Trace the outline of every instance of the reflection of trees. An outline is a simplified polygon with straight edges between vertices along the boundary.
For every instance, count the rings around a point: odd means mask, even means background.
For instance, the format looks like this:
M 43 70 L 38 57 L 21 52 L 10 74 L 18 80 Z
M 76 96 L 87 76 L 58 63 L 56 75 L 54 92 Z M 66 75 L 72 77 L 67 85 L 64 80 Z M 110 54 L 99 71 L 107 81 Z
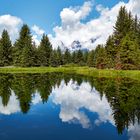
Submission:
M 140 121 L 140 90 L 139 83 L 140 82 L 129 79 L 119 79 L 121 78 L 113 79 L 105 79 L 101 78 L 101 79 L 92 80 L 93 83 L 94 81 L 94 84 L 92 83 L 99 92 L 100 92 L 102 98 L 103 94 L 105 94 L 110 105 L 112 107 L 114 119 L 119 133 L 121 134 L 126 127 L 127 129 L 130 124 L 134 124 L 137 119 L 139 123 Z
M 2 102 L 4 106 L 7 106 L 8 103 L 10 98 L 11 92 L 11 91 L 15 91 L 14 92 L 17 97 L 19 101 L 21 110 L 23 113 L 27 113 L 29 111 L 32 101 L 32 97 L 37 90 L 40 95 L 43 103 L 46 102 L 47 102 L 49 96 L 52 91 L 52 88 L 56 86 L 58 86 L 59 88 L 62 79 L 65 79 L 68 83 L 71 77 L 69 75 L 68 77 L 61 73 L 62 74 L 49 73 L 51 74 L 12 74 L 14 75 L 8 74 L 1 74 L 0 77 L 0 95 L 2 99 Z
M 6 106 L 7 106 L 9 100 L 11 95 L 10 83 L 11 75 L 7 74 L 9 75 L 4 74 L 0 74 L 0 94 L 2 101 L 3 105 Z
M 71 74 L 71 75 L 59 73 L 50 73 L 46 74 L 1 74 L 0 77 L 0 96 L 2 100 L 3 105 L 6 107 L 10 98 L 11 92 L 13 90 L 19 101 L 21 110 L 23 113 L 27 113 L 29 111 L 32 101 L 32 97 L 37 90 L 41 97 L 43 103 L 47 101 L 51 92 L 53 88 L 58 87 L 59 87 L 62 80 L 67 84 L 71 80 L 76 81 L 79 86 L 84 81 L 88 81 L 90 84 L 92 88 L 96 87 L 96 90 L 100 92 L 101 100 L 103 95 L 105 95 L 113 111 L 113 117 L 119 133 L 121 134 L 126 127 L 127 129 L 130 124 L 134 124 L 137 120 L 139 124 L 140 122 L 140 91 L 139 82 L 128 79 L 124 79 L 116 78 L 117 79 L 93 78 L 89 77 L 89 78 Z

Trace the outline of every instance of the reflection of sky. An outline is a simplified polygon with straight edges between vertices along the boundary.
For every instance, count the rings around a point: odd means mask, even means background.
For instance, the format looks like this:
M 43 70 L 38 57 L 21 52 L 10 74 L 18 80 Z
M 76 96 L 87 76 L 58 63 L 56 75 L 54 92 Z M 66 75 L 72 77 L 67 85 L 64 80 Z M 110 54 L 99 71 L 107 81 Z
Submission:
M 84 128 L 89 128 L 91 125 L 91 121 L 90 119 L 82 109 L 83 108 L 91 112 L 97 113 L 99 117 L 97 118 L 99 119 L 95 120 L 95 124 L 98 125 L 101 123 L 109 122 L 113 124 L 114 124 L 113 118 L 111 114 L 112 114 L 112 111 L 104 95 L 101 101 L 101 99 L 100 96 L 96 90 L 95 89 L 91 89 L 90 85 L 87 83 L 83 83 L 79 86 L 75 83 L 72 81 L 70 81 L 67 86 L 62 82 L 60 87 L 55 89 L 53 92 L 54 96 L 53 101 L 55 104 L 60 105 L 61 110 L 59 115 L 62 121 L 65 122 L 75 122 L 74 120 L 78 121 L 82 126 Z
M 13 90 L 11 95 L 7 106 L 3 106 L 2 99 L 0 96 L 0 114 L 9 115 L 20 111 L 20 110 L 19 102 L 16 96 L 13 92 Z
M 60 105 L 60 112 L 59 116 L 62 121 L 63 122 L 74 123 L 78 121 L 82 126 L 83 128 L 87 128 L 91 127 L 91 120 L 89 120 L 93 118 L 89 118 L 83 110 L 81 111 L 82 108 L 84 108 L 89 111 L 98 114 L 98 118 L 94 121 L 94 124 L 98 126 L 99 125 L 102 123 L 106 123 L 108 122 L 113 125 L 115 126 L 115 123 L 112 114 L 112 110 L 105 96 L 105 94 L 102 98 L 102 101 L 99 94 L 95 89 L 91 89 L 89 83 L 83 82 L 79 87 L 78 84 L 76 82 L 70 81 L 66 86 L 64 82 L 62 82 L 59 88 L 55 88 L 53 92 L 53 101 L 56 105 Z M 131 138 L 128 140 L 139 140 L 140 138 L 140 125 L 136 124 L 134 125 L 130 125 L 128 131 L 128 136 Z
M 102 124 L 109 123 L 114 126 L 115 126 L 114 120 L 112 114 L 112 110 L 104 94 L 101 100 L 101 98 L 99 93 L 94 88 L 92 89 L 89 83 L 85 82 L 83 82 L 80 86 L 75 82 L 71 80 L 67 85 L 62 81 L 60 86 L 53 89 L 53 91 L 49 99 L 48 104 L 52 104 L 54 108 L 54 104 L 59 106 L 60 107 L 60 111 L 58 115 L 62 122 L 64 122 L 74 124 L 79 124 L 84 128 L 91 128 L 93 124 L 93 120 L 94 121 L 94 125 L 99 126 Z M 7 106 L 3 106 L 1 96 L 0 99 L 0 114 L 9 115 L 13 114 L 17 112 L 20 112 L 20 107 L 19 102 L 16 95 L 15 95 L 13 91 L 12 90 L 11 96 L 10 98 Z M 140 138 L 140 125 L 136 124 L 134 125 L 130 124 L 132 125 L 129 126 L 128 131 L 129 140 L 139 140 Z M 32 98 L 32 106 L 37 107 L 41 101 L 41 98 L 37 90 L 33 95 Z M 89 112 L 91 113 L 95 113 L 97 114 L 96 119 L 91 117 L 93 117 L 94 116 L 89 116 Z M 40 107 L 39 110 L 41 109 Z M 30 114 L 32 113 L 31 111 Z

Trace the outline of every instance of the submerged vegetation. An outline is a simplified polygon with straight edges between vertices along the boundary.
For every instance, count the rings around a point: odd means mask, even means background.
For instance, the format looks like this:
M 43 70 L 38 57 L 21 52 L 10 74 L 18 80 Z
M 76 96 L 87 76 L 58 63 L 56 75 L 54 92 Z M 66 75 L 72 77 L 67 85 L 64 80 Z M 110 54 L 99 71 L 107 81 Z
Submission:
M 71 53 L 69 49 L 61 50 L 59 45 L 57 49 L 53 49 L 48 37 L 44 34 L 38 47 L 32 40 L 32 36 L 28 25 L 23 25 L 19 34 L 19 37 L 12 46 L 8 33 L 5 29 L 0 40 L 0 67 L 8 66 L 29 67 L 46 67 L 50 66 L 53 67 L 57 67 L 70 64 L 81 66 L 86 66 L 93 67 L 99 69 L 105 69 L 128 70 L 140 70 L 140 22 L 136 15 L 134 18 L 130 12 L 128 13 L 125 7 L 121 7 L 118 15 L 113 34 L 109 37 L 105 45 L 98 45 L 95 50 L 87 51 L 78 50 Z

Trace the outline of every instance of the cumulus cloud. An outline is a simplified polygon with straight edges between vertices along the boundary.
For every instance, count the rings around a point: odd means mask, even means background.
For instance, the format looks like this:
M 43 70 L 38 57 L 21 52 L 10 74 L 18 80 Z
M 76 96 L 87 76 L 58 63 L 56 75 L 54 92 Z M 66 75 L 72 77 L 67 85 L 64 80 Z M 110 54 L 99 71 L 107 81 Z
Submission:
M 99 125 L 100 123 L 104 123 L 109 122 L 114 125 L 114 121 L 112 115 L 112 111 L 104 95 L 102 100 L 101 101 L 99 93 L 94 89 L 92 91 L 89 83 L 82 83 L 79 87 L 76 82 L 71 81 L 66 85 L 62 82 L 59 88 L 54 89 L 53 94 L 53 101 L 56 105 L 60 105 L 60 110 L 61 110 L 59 115 L 60 119 L 64 122 L 73 123 L 77 123 L 81 124 L 83 128 L 88 128 L 92 127 L 91 121 L 87 114 L 83 111 L 80 110 L 83 108 L 93 113 L 97 113 L 99 117 L 95 120 L 95 125 Z
M 37 35 L 42 35 L 46 32 L 45 31 L 36 25 L 34 25 L 33 24 L 32 29 Z
M 3 106 L 2 99 L 0 96 L 0 113 L 5 115 L 9 115 L 20 111 L 20 107 L 19 102 L 16 95 L 15 95 L 13 91 L 12 90 L 12 94 L 11 95 L 7 106 Z
M 137 123 L 133 124 L 135 125 L 132 124 L 129 126 L 128 131 L 128 136 L 130 137 L 129 140 L 139 140 L 140 138 L 140 125 Z
M 58 46 L 58 45 L 61 46 L 62 42 L 63 42 L 65 46 L 69 47 L 72 43 L 73 41 L 77 40 L 81 42 L 84 48 L 94 49 L 98 44 L 104 44 L 106 41 L 108 37 L 113 31 L 113 27 L 115 23 L 118 12 L 121 6 L 126 6 L 128 10 L 131 10 L 133 14 L 138 14 L 139 17 L 140 15 L 140 9 L 139 11 L 140 5 L 140 1 L 138 0 L 129 0 L 129 2 L 127 3 L 121 1 L 111 8 L 105 7 L 102 5 L 96 5 L 95 8 L 98 13 L 99 11 L 99 17 L 83 23 L 82 20 L 88 16 L 92 10 L 93 5 L 91 1 L 86 2 L 80 7 L 73 7 L 65 8 L 61 11 L 60 15 L 61 21 L 61 26 L 57 26 L 53 29 L 55 34 L 54 36 L 50 34 L 49 37 L 52 43 L 54 48 Z M 90 41 L 91 39 L 95 41 Z
M 42 100 L 40 94 L 36 91 L 33 96 L 32 98 L 32 102 L 34 106 L 35 105 L 41 102 Z
M 16 41 L 14 40 L 18 37 L 19 31 L 19 30 L 22 24 L 22 20 L 19 18 L 14 16 L 8 15 L 4 15 L 0 16 L 0 36 L 2 32 L 5 28 L 9 33 L 10 37 L 11 37 L 12 41 Z
M 35 42 L 37 46 L 40 44 L 40 40 L 42 36 L 45 32 L 45 31 L 38 26 L 37 25 L 33 25 L 31 28 L 34 33 L 32 37 L 33 41 Z

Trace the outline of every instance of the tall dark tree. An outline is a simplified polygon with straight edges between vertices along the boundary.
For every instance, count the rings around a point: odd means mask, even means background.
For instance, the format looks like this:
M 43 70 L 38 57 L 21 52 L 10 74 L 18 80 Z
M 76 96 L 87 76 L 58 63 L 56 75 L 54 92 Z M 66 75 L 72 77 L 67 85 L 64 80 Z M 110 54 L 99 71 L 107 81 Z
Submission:
M 70 49 L 66 49 L 66 50 L 63 56 L 63 60 L 64 64 L 68 64 L 71 63 L 71 54 L 69 50 Z
M 105 48 L 107 55 L 107 61 L 106 59 L 107 63 L 107 68 L 114 68 L 115 64 L 115 57 L 116 53 L 114 45 L 114 36 L 109 36 L 109 37 L 106 43 Z
M 107 64 L 106 58 L 107 58 L 105 49 L 102 45 L 98 45 L 95 51 L 95 64 L 96 68 L 101 69 L 105 69 Z
M 93 50 L 91 51 L 90 52 L 88 56 L 87 63 L 87 65 L 90 67 L 95 67 L 95 51 Z
M 8 32 L 5 30 L 3 30 L 2 35 L 0 42 L 0 52 L 1 50 L 0 55 L 0 65 L 3 66 L 7 66 L 12 64 L 12 46 L 10 38 Z
M 84 59 L 83 52 L 80 50 L 78 50 L 76 56 L 76 63 L 79 65 L 83 65 L 84 63 Z
M 60 65 L 58 66 L 63 65 L 63 55 L 61 50 L 59 46 L 57 49 L 57 53 L 58 65 Z
M 29 25 L 23 25 L 20 32 L 19 38 L 15 43 L 13 51 L 14 55 L 14 65 L 19 66 L 34 66 L 33 57 L 34 57 L 33 48 L 32 42 L 32 38 L 29 27 L 27 26 Z
M 39 48 L 38 47 L 39 61 L 41 66 L 49 66 L 50 64 L 50 60 L 52 48 L 52 46 L 47 36 L 47 35 L 44 34 L 41 40 L 41 42 Z

